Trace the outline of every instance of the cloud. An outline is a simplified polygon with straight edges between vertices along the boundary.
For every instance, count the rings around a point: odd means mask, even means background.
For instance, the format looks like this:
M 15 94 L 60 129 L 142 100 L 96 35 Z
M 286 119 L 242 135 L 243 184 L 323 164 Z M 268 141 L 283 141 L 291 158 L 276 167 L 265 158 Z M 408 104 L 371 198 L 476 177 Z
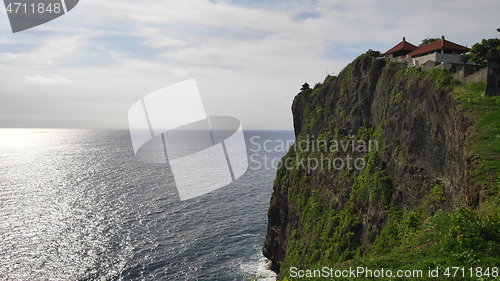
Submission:
M 68 84 L 74 83 L 70 80 L 61 76 L 57 75 L 56 75 L 52 78 L 42 76 L 37 74 L 38 75 L 30 76 L 25 75 L 23 82 L 25 83 L 32 84 L 47 85 Z
M 186 70 L 182 69 L 174 68 L 176 69 L 172 69 L 171 72 L 172 73 L 179 76 L 189 76 L 189 74 Z
M 138 28 L 135 34 L 137 36 L 149 38 L 143 43 L 151 47 L 160 49 L 165 48 L 176 48 L 183 47 L 189 45 L 189 43 L 185 41 L 179 39 L 173 38 L 165 34 L 163 30 L 156 28 L 147 27 L 141 26 L 143 27 Z
M 198 25 L 205 26 L 230 26 L 233 28 L 239 28 L 250 27 L 265 30 L 275 30 L 275 26 L 285 26 L 287 22 L 283 20 L 289 16 L 280 12 L 270 11 L 258 9 L 252 9 L 230 5 L 223 3 L 213 3 L 207 0 L 175 1 L 157 1 L 149 0 L 141 1 L 140 5 L 134 1 L 115 1 L 87 0 L 88 8 L 94 10 L 98 8 L 114 12 L 105 18 L 115 21 L 131 20 L 143 24 L 162 24 L 175 23 L 188 24 L 192 26 Z
M 68 115 L 54 115 L 53 120 L 73 118 L 81 120 L 94 120 L 100 127 L 108 121 L 126 128 L 123 117 L 130 105 L 144 94 L 192 77 L 196 78 L 208 108 L 215 109 L 208 114 L 235 116 L 254 129 L 292 128 L 289 103 L 305 81 L 312 85 L 324 79 L 326 70 L 337 73 L 356 56 L 371 48 L 385 52 L 403 38 L 417 45 L 422 38 L 445 36 L 455 43 L 472 45 L 482 39 L 498 36 L 496 14 L 500 7 L 499 0 L 480 0 L 473 2 L 466 0 L 442 1 L 424 0 L 419 6 L 408 0 L 388 0 L 383 2 L 371 0 L 344 1 L 340 0 L 319 0 L 297 1 L 196 0 L 176 1 L 146 0 L 140 2 L 129 0 L 85 0 L 67 17 L 33 29 L 33 33 L 4 34 L 0 40 L 0 99 L 7 101 L 0 112 L 3 116 L 33 112 L 42 98 L 46 105 L 32 120 L 40 118 L 58 103 L 64 103 Z M 78 78 L 78 83 L 70 84 L 70 80 L 55 74 Z M 26 97 L 37 97 L 29 107 Z M 65 87 L 41 87 L 38 85 L 64 85 Z M 67 88 L 71 88 L 72 95 L 67 95 Z M 96 106 L 102 109 L 97 114 Z
M 49 37 L 40 42 L 36 48 L 30 51 L 22 53 L 15 53 L 9 52 L 3 53 L 3 58 L 2 60 L 8 63 L 12 63 L 28 67 L 28 65 L 42 65 L 40 66 L 52 65 L 59 61 L 66 59 L 70 59 L 81 54 L 80 50 L 86 43 L 88 36 L 81 33 L 68 37 L 59 36 L 55 37 Z

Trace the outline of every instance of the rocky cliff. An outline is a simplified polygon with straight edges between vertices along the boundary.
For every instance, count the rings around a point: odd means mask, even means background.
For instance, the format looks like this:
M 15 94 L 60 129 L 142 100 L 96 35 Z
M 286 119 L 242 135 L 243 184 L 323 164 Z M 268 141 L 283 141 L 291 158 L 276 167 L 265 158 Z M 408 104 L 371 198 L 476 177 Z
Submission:
M 370 51 L 351 62 L 338 76 L 328 76 L 323 83 L 301 92 L 295 97 L 292 107 L 296 143 L 282 160 L 283 165 L 278 169 L 268 215 L 268 229 L 263 252 L 272 262 L 274 271 L 284 274 L 289 266 L 312 266 L 316 264 L 337 264 L 392 245 L 388 241 L 394 231 L 399 240 L 439 211 L 454 212 L 461 206 L 474 210 L 497 191 L 491 185 L 475 183 L 471 172 L 478 163 L 478 156 L 470 153 L 467 141 L 473 132 L 475 120 L 451 93 L 453 81 L 445 71 L 433 70 L 428 72 L 375 58 Z M 393 232 L 390 227 L 398 225 Z

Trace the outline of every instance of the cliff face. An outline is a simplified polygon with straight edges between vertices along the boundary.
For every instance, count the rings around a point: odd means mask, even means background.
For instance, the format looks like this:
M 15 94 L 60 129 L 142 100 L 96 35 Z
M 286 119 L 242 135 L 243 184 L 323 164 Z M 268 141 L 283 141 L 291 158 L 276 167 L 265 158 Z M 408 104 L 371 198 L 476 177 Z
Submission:
M 273 270 L 279 272 L 283 265 L 295 262 L 304 265 L 320 262 L 339 263 L 352 258 L 356 254 L 372 248 L 376 240 L 388 224 L 389 217 L 414 212 L 418 218 L 423 220 L 439 210 L 454 211 L 462 204 L 474 209 L 485 200 L 491 192 L 479 186 L 470 184 L 469 171 L 477 159 L 469 154 L 466 142 L 476 121 L 465 114 L 446 86 L 451 80 L 438 70 L 426 73 L 397 64 L 379 60 L 366 54 L 359 57 L 345 68 L 337 77 L 327 77 L 324 82 L 297 95 L 292 106 L 296 143 L 282 160 L 285 164 L 278 170 L 268 214 L 268 230 L 262 253 L 273 262 Z M 344 166 L 340 160 L 329 166 L 328 159 L 342 159 Z M 361 146 L 371 144 L 371 150 Z M 324 164 L 316 165 L 315 159 Z

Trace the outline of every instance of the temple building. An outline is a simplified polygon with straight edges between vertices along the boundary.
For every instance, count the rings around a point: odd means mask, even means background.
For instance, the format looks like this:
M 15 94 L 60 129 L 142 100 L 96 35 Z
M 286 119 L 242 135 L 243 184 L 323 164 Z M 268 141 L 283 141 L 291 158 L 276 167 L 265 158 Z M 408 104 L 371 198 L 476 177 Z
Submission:
M 386 52 L 380 55 L 390 59 L 399 58 L 405 58 L 407 54 L 417 49 L 418 49 L 418 47 L 410 43 L 405 40 L 405 37 L 403 37 L 403 40 L 395 46 Z
M 447 40 L 443 35 L 440 40 L 418 47 L 406 41 L 403 36 L 403 41 L 398 44 L 383 54 L 382 54 L 385 58 L 402 63 L 406 63 L 410 66 L 420 67 L 424 70 L 428 70 L 435 67 L 440 68 L 449 69 L 452 73 L 461 72 L 463 77 L 475 72 L 480 68 L 472 63 L 465 63 L 460 60 L 460 54 L 468 52 L 469 48 L 463 46 Z
M 409 53 L 409 63 L 415 66 L 419 66 L 426 70 L 434 67 L 441 66 L 439 67 L 449 69 L 453 72 L 455 72 L 464 65 L 460 58 L 460 54 L 468 52 L 469 48 L 457 44 L 447 40 L 442 35 L 442 39 L 428 44 L 417 49 Z
M 460 59 L 460 55 L 469 51 L 470 49 L 466 47 L 447 40 L 442 36 L 440 40 L 432 42 L 420 47 L 418 47 L 406 41 L 405 36 L 401 42 L 386 52 L 382 54 L 380 58 L 394 61 L 405 64 L 412 67 L 419 67 L 424 70 L 428 70 L 434 68 L 443 69 L 447 69 L 453 74 L 453 78 L 462 83 L 479 82 L 483 82 L 487 83 L 486 95 L 491 96 L 500 95 L 500 52 L 491 51 L 486 57 L 488 63 L 488 67 L 482 68 L 474 63 L 465 61 Z

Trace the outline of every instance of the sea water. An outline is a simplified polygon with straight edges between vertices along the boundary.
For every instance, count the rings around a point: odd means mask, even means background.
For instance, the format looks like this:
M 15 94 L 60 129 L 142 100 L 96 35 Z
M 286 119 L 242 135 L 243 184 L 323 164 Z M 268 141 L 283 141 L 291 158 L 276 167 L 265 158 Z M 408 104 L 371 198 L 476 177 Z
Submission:
M 135 158 L 128 130 L 0 129 L 0 280 L 248 280 L 256 275 L 263 280 L 274 280 L 275 274 L 268 269 L 268 261 L 261 254 L 267 227 L 267 213 L 278 161 L 287 151 L 280 145 L 294 138 L 293 131 L 244 131 L 249 159 L 249 168 L 245 174 L 231 184 L 205 195 L 184 201 L 179 200 L 173 177 L 165 164 L 145 164 Z

